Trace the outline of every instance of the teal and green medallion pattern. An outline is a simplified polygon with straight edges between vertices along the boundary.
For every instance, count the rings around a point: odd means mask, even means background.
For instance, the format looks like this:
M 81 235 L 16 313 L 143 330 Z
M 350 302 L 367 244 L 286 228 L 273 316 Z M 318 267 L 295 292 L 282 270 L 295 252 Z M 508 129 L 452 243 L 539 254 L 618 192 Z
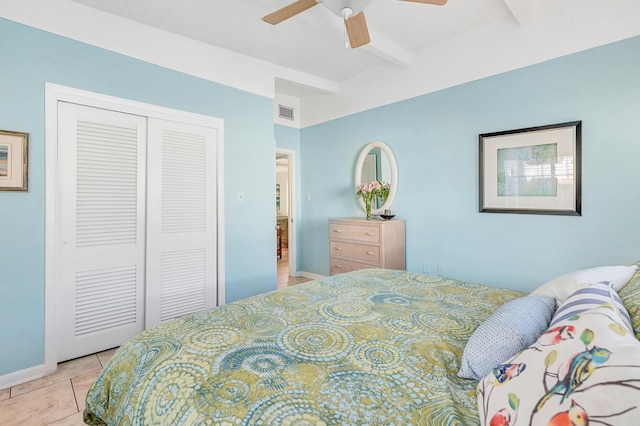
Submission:
M 140 334 L 122 346 L 107 365 L 87 396 L 85 420 L 90 425 L 276 425 L 299 426 L 324 425 L 477 425 L 476 382 L 456 377 L 464 346 L 476 327 L 500 305 L 523 294 L 517 292 L 401 271 L 367 270 L 339 275 L 260 295 L 162 324 Z

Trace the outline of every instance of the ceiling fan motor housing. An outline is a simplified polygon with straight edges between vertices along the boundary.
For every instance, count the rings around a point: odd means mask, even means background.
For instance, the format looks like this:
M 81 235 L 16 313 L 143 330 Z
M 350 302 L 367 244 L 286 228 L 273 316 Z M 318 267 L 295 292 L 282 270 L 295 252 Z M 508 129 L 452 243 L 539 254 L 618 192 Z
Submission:
M 352 13 L 348 13 L 348 16 L 354 16 L 362 12 L 371 1 L 372 0 L 322 0 L 322 2 L 326 8 L 339 17 L 346 19 L 343 9 L 350 9 Z

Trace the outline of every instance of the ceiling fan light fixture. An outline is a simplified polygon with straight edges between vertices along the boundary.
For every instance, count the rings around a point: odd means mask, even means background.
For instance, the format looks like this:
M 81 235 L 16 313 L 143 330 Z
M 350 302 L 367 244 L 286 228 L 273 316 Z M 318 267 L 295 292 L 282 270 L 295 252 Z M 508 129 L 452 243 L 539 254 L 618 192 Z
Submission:
M 372 0 L 322 0 L 322 4 L 333 13 L 339 17 L 346 19 L 343 12 L 344 9 L 350 9 L 352 13 L 348 16 L 353 16 L 357 15 L 365 9 L 369 4 Z
M 371 2 L 371 0 L 295 0 L 294 2 L 274 12 L 263 17 L 263 21 L 273 25 L 280 23 L 321 3 L 330 11 L 344 20 L 345 32 L 345 46 L 355 48 L 363 46 L 370 42 L 370 37 L 365 17 L 363 11 Z M 448 1 L 446 0 L 403 0 L 426 4 L 443 5 Z

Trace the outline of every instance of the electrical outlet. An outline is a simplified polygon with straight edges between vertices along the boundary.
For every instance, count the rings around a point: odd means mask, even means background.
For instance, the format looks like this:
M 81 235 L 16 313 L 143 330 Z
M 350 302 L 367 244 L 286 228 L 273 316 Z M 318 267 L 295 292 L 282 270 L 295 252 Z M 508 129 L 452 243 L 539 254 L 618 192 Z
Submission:
M 430 270 L 430 264 L 426 262 L 423 262 L 423 273 L 429 274 Z
M 243 202 L 244 200 L 244 193 L 242 192 L 238 192 L 237 195 L 237 201 L 239 202 Z
M 439 264 L 438 267 L 438 276 L 439 276 L 443 277 L 445 273 L 445 267 L 443 265 Z
M 309 194 L 306 195 L 306 200 L 307 202 L 311 202 L 311 195 Z

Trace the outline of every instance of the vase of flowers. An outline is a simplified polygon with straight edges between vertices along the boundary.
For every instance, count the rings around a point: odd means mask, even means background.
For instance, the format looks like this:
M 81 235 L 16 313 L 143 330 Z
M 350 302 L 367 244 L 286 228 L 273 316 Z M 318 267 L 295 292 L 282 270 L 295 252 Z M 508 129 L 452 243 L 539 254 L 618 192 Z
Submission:
M 383 205 L 388 196 L 390 187 L 388 183 L 375 180 L 371 182 L 359 185 L 356 189 L 356 197 L 362 199 L 365 206 L 366 218 L 368 220 L 372 218 L 371 212 L 373 203 L 377 201 L 379 197 Z

